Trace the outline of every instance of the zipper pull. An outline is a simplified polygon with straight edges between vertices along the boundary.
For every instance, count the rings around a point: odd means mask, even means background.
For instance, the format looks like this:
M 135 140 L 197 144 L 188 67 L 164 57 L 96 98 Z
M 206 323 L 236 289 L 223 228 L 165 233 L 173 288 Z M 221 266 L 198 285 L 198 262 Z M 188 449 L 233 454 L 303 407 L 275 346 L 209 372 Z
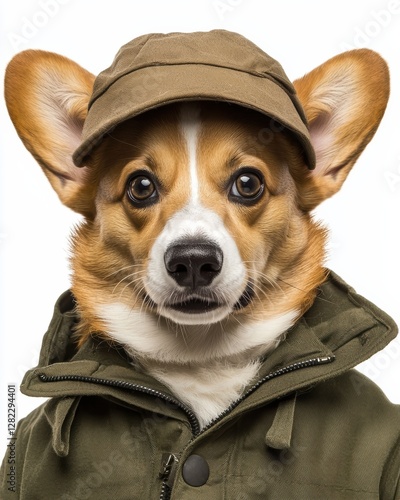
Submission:
M 333 355 L 329 356 L 324 356 L 317 358 L 318 364 L 322 364 L 329 363 L 333 361 L 334 361 L 335 357 L 336 356 Z
M 163 480 L 163 482 L 167 484 L 169 488 L 172 488 L 178 464 L 178 459 L 175 454 L 169 453 L 163 453 L 161 461 L 161 466 L 159 474 L 159 478 Z

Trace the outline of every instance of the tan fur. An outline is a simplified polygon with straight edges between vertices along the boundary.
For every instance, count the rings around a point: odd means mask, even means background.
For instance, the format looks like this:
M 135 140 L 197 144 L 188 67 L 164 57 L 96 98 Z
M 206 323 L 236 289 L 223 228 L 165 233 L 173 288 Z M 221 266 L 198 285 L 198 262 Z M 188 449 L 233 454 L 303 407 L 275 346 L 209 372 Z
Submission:
M 269 127 L 268 120 L 253 112 L 224 104 L 202 104 L 198 160 L 202 203 L 220 216 L 237 245 L 248 274 L 255 282 L 256 296 L 246 308 L 233 313 L 240 322 L 265 319 L 294 309 L 301 314 L 312 304 L 318 285 L 326 278 L 323 266 L 325 231 L 313 221 L 310 211 L 322 201 L 339 190 L 355 161 L 374 133 L 384 112 L 388 91 L 388 77 L 385 63 L 371 51 L 360 50 L 347 53 L 332 59 L 295 83 L 309 121 L 317 152 L 317 166 L 314 172 L 308 173 L 296 141 L 286 132 L 261 133 Z M 84 215 L 86 219 L 73 235 L 72 286 L 81 316 L 78 342 L 83 343 L 93 332 L 107 337 L 104 322 L 97 317 L 96 307 L 117 297 L 132 309 L 149 309 L 144 302 L 143 280 L 151 246 L 169 218 L 187 203 L 189 194 L 186 150 L 178 124 L 178 112 L 175 105 L 155 110 L 119 126 L 99 145 L 83 171 L 72 166 L 71 155 L 77 144 L 93 82 L 93 76 L 67 59 L 45 52 L 31 51 L 17 56 L 10 64 L 6 80 L 6 98 L 11 117 L 21 138 L 40 164 L 63 203 Z M 255 206 L 234 205 L 228 198 L 225 185 L 232 171 L 244 165 L 252 165 L 265 175 L 267 192 Z M 124 189 L 128 176 L 140 167 L 156 173 L 162 185 L 160 202 L 145 209 L 135 209 L 126 199 Z
M 324 200 L 336 193 L 346 178 L 355 162 L 375 133 L 385 110 L 389 95 L 389 76 L 387 64 L 377 53 L 367 49 L 360 49 L 343 53 L 331 59 L 294 83 L 297 92 L 306 112 L 317 158 L 317 167 L 311 175 L 305 178 L 302 171 L 297 170 L 295 176 L 298 183 L 302 206 L 307 210 L 311 210 Z M 332 137 L 320 140 L 322 133 Z
M 87 112 L 87 105 L 92 91 L 94 76 L 72 61 L 62 56 L 44 51 L 27 50 L 16 55 L 8 66 L 5 79 L 5 96 L 9 114 L 20 137 L 27 148 L 39 163 L 48 179 L 64 204 L 87 217 L 93 213 L 91 186 L 85 183 L 86 169 L 76 169 L 72 163 L 71 152 L 79 145 L 81 131 Z

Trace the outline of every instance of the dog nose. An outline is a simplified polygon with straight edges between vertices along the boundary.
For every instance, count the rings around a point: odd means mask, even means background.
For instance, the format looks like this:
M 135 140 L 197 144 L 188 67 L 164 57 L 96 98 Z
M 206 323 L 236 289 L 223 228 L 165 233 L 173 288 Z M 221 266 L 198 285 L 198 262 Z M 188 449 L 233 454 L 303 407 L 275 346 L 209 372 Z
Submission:
M 223 255 L 222 251 L 216 244 L 205 241 L 190 241 L 192 242 L 178 243 L 168 247 L 165 253 L 164 260 L 166 269 L 169 275 L 175 280 L 178 285 L 195 289 L 201 286 L 208 286 L 221 271 L 223 260 Z

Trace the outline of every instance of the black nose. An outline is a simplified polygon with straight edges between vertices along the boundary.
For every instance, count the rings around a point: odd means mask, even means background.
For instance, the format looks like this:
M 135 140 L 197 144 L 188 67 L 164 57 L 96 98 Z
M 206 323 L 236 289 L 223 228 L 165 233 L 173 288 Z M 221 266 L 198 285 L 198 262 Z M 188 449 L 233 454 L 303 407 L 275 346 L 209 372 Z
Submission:
M 195 289 L 201 286 L 208 286 L 221 271 L 223 260 L 223 255 L 222 250 L 215 244 L 207 241 L 193 240 L 189 242 L 179 243 L 169 246 L 164 256 L 165 266 L 169 275 L 176 281 L 178 285 Z

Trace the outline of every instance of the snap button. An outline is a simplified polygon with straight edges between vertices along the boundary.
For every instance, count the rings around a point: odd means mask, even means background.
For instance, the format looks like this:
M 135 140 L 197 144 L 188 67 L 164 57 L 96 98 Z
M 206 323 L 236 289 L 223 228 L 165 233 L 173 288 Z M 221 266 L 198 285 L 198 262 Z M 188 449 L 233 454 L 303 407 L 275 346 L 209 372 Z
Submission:
M 187 459 L 183 465 L 182 474 L 185 481 L 188 485 L 198 487 L 204 485 L 207 481 L 209 477 L 209 468 L 208 464 L 204 458 L 198 455 L 190 455 Z

